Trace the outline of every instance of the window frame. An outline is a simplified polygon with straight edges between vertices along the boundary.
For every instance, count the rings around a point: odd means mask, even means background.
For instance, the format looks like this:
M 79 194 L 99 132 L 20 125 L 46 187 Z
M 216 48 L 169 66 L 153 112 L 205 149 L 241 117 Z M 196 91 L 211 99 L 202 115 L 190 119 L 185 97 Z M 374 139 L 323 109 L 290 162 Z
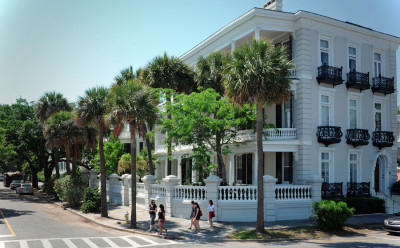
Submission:
M 322 106 L 328 106 L 329 110 L 329 117 L 328 126 L 333 126 L 335 122 L 334 121 L 334 97 L 335 89 L 323 88 L 321 86 L 320 90 L 318 102 L 319 102 L 319 125 L 322 126 Z M 325 95 L 329 97 L 329 102 L 328 104 L 324 103 L 322 103 L 322 96 Z
M 384 131 L 386 127 L 385 116 L 385 101 L 382 99 L 374 99 L 373 104 L 373 117 L 374 127 L 374 131 Z M 381 126 L 380 130 L 378 130 L 376 125 L 376 121 L 375 117 L 377 112 L 381 113 Z M 377 110 L 375 106 L 376 104 L 380 104 L 381 105 L 381 109 L 379 110 Z
M 354 183 L 361 182 L 361 160 L 361 154 L 362 150 L 358 149 L 349 149 L 348 154 L 348 182 L 352 182 L 351 173 L 351 164 L 356 164 L 356 181 L 354 181 Z M 356 155 L 357 157 L 356 161 L 354 162 L 352 162 L 351 157 L 351 155 Z
M 360 129 L 362 126 L 362 120 L 361 116 L 362 110 L 361 108 L 362 104 L 361 105 L 362 94 L 358 93 L 351 93 L 349 92 L 347 101 L 348 109 L 348 127 L 349 129 L 353 129 L 351 126 L 351 121 L 350 110 L 356 110 L 356 125 L 355 129 Z M 350 100 L 355 100 L 356 102 L 356 107 L 351 107 L 350 104 Z
M 360 60 L 361 62 L 360 56 L 360 52 L 359 45 L 353 43 L 349 43 L 347 47 L 347 71 L 350 72 L 351 72 L 350 67 L 350 59 L 354 59 L 356 64 L 355 69 L 355 71 L 360 71 Z M 350 48 L 354 48 L 356 53 L 355 55 L 350 54 Z
M 334 182 L 334 155 L 335 149 L 333 148 L 320 148 L 320 150 L 318 154 L 319 158 L 318 157 L 319 165 L 319 174 L 324 182 L 325 182 L 325 180 L 322 176 L 322 163 L 325 162 L 323 163 L 327 162 L 328 164 L 328 174 L 329 172 L 328 182 L 326 183 Z M 327 160 L 323 160 L 322 157 L 322 153 L 328 153 L 329 155 L 329 159 Z
M 373 77 L 379 77 L 379 75 L 384 75 L 384 62 L 383 64 L 384 59 L 384 55 L 383 51 L 374 49 L 372 56 L 373 64 Z M 376 63 L 380 65 L 380 74 L 377 74 L 376 72 L 375 65 Z M 376 60 L 375 58 L 375 54 L 379 54 L 380 56 L 380 60 Z
M 328 66 L 333 66 L 333 55 L 332 42 L 332 38 L 328 36 L 322 35 L 321 35 L 318 40 L 318 46 L 319 50 L 318 55 L 318 62 L 319 66 L 323 65 L 322 62 L 322 58 L 321 53 L 324 52 L 328 54 Z M 321 46 L 321 42 L 322 40 L 328 42 L 328 48 L 324 48 Z

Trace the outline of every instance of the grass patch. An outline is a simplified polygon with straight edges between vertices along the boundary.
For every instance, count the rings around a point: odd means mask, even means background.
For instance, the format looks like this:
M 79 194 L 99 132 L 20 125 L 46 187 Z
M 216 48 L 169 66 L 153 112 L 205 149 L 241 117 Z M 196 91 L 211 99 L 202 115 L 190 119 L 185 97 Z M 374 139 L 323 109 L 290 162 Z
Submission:
M 229 233 L 227 236 L 228 239 L 239 240 L 252 240 L 269 239 L 274 240 L 278 239 L 285 240 L 292 239 L 290 240 L 303 239 L 305 240 L 310 239 L 320 239 L 335 236 L 349 236 L 357 234 L 363 234 L 372 231 L 381 230 L 383 226 L 379 225 L 346 225 L 343 230 L 339 231 L 332 231 L 330 232 L 321 230 L 317 227 L 301 227 L 297 228 L 275 229 L 265 229 L 266 234 L 261 234 L 256 232 L 255 229 L 251 229 Z

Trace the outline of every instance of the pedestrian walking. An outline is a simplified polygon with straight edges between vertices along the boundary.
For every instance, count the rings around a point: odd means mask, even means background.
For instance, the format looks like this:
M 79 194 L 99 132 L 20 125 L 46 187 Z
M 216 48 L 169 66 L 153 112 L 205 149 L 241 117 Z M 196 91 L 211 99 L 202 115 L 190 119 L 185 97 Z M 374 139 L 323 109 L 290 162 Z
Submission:
M 193 224 L 194 226 L 193 219 L 194 215 L 195 217 L 195 204 L 193 203 L 195 203 L 192 199 L 191 203 L 192 207 L 191 209 L 191 213 L 190 216 L 191 224 L 189 228 L 190 229 L 192 229 Z
M 156 225 L 155 221 L 157 210 L 157 205 L 156 205 L 154 200 L 151 200 L 151 204 L 149 206 L 150 222 L 150 227 L 148 231 L 151 232 L 154 228 L 154 231 L 158 231 Z
M 215 217 L 215 208 L 212 200 L 207 201 L 209 202 L 209 208 L 208 206 L 209 211 L 209 215 L 208 217 L 209 219 L 210 229 L 213 229 L 213 217 Z
M 160 233 L 159 231 L 158 235 L 162 235 L 162 231 L 163 229 L 165 230 L 165 234 L 167 234 L 167 228 L 163 227 L 163 226 L 166 222 L 164 206 L 161 203 L 159 207 L 160 208 L 158 212 L 158 222 Z
M 195 228 L 194 232 L 198 232 L 200 231 L 200 227 L 199 222 L 201 215 L 202 215 L 201 210 L 198 203 L 196 202 L 194 203 L 195 207 L 195 213 L 193 219 L 192 217 L 193 223 L 193 224 Z

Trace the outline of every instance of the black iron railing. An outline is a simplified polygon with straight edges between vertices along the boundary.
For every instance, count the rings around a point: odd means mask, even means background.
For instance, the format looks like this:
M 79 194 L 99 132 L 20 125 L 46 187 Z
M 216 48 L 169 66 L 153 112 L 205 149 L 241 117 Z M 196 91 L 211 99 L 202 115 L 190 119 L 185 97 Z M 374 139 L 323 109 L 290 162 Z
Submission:
M 348 129 L 346 134 L 347 144 L 352 145 L 355 147 L 362 145 L 368 145 L 370 137 L 368 130 L 364 129 Z
M 370 196 L 370 182 L 362 182 L 358 183 L 352 182 L 348 182 L 347 185 L 347 196 Z
M 340 127 L 332 126 L 318 126 L 318 130 L 316 134 L 318 138 L 318 143 L 321 143 L 327 146 L 334 143 L 340 143 L 341 139 L 341 138 L 343 134 Z
M 369 77 L 369 72 L 367 73 L 356 72 L 355 69 L 354 71 L 347 73 L 347 78 L 346 87 L 349 88 L 353 88 L 361 90 L 359 91 L 365 90 L 370 88 Z
M 338 85 L 343 83 L 342 76 L 342 67 L 333 67 L 325 64 L 319 67 L 318 68 L 318 73 L 317 82 L 319 83 L 323 83 L 332 84 L 333 86 Z
M 324 199 L 339 199 L 344 197 L 343 194 L 343 182 L 339 183 L 329 183 L 323 182 L 321 186 L 321 198 Z
M 393 132 L 387 131 L 374 131 L 372 137 L 373 145 L 379 147 L 379 149 L 386 147 L 390 147 L 393 146 L 393 143 L 395 139 Z
M 374 93 L 377 92 L 385 94 L 385 95 L 388 94 L 394 93 L 394 77 L 392 78 L 382 77 L 380 74 L 379 76 L 372 79 L 372 86 L 371 88 Z

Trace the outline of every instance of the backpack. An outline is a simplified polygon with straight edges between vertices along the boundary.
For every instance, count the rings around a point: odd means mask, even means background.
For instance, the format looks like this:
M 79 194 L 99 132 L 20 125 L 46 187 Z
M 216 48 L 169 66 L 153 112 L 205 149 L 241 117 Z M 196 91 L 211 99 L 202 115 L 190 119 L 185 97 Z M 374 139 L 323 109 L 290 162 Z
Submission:
M 199 213 L 201 217 L 202 216 L 203 216 L 201 209 Z

